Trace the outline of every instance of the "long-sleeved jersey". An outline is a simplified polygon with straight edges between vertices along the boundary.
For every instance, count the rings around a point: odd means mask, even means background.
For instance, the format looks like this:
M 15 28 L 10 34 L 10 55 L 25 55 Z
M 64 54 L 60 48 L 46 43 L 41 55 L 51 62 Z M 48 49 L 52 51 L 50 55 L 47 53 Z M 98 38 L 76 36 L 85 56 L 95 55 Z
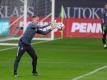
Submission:
M 37 24 L 32 22 L 30 22 L 27 26 L 27 27 L 22 37 L 21 36 L 21 40 L 24 44 L 29 45 L 31 44 L 32 39 L 36 33 L 46 35 L 44 34 L 48 34 L 51 30 L 52 29 L 49 29 L 45 31 L 41 30 L 42 29 L 48 27 L 50 25 L 48 25 L 41 27 Z
M 104 10 L 102 14 L 102 21 L 104 25 L 107 25 L 107 10 Z

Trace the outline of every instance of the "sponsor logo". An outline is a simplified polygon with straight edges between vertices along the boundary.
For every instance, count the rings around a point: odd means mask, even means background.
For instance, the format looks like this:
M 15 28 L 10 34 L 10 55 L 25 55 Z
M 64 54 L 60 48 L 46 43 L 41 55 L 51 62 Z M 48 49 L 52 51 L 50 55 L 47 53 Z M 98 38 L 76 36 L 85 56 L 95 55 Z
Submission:
M 99 23 L 84 23 L 80 22 L 82 23 L 77 22 L 73 22 L 75 23 L 72 23 L 71 32 L 75 32 L 86 33 L 101 33 L 102 32 L 101 28 L 101 24 Z

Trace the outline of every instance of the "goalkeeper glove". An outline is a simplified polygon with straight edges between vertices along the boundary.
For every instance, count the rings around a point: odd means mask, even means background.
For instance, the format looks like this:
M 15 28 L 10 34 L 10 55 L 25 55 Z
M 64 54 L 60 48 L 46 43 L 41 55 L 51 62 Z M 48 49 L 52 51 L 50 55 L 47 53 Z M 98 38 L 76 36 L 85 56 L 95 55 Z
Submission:
M 56 20 L 55 20 L 51 22 L 51 30 L 54 30 L 56 27 L 56 23 L 57 25 Z
M 64 24 L 60 22 L 61 23 L 57 23 L 56 28 L 59 30 L 64 30 Z

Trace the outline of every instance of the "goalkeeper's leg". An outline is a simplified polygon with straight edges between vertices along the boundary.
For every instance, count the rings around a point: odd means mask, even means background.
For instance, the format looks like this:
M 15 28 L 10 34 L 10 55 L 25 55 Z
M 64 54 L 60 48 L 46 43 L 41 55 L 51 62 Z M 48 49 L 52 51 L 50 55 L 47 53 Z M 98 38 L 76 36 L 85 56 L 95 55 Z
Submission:
M 37 56 L 35 50 L 31 47 L 33 46 L 29 46 L 27 50 L 28 54 L 31 56 L 32 60 L 32 66 L 33 70 L 32 71 L 33 75 L 38 75 L 36 68 L 37 64 Z
M 106 38 L 107 30 L 107 26 L 102 26 L 102 39 L 103 47 L 106 48 L 107 48 L 106 43 Z
M 18 75 L 17 74 L 18 65 L 23 54 L 24 54 L 25 50 L 23 47 L 24 46 L 20 46 L 18 49 L 15 62 L 14 63 L 14 76 Z
M 103 34 L 102 39 L 103 44 L 105 45 L 106 43 L 106 34 Z

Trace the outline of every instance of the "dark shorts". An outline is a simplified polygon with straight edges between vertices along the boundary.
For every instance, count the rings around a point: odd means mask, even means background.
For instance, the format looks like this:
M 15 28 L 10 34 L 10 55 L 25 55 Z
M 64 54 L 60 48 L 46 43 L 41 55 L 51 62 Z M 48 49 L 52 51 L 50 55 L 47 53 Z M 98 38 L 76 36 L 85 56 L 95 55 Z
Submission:
M 25 46 L 23 47 L 32 46 L 28 44 L 27 44 L 22 41 L 22 39 L 20 39 L 18 43 L 19 46 Z

